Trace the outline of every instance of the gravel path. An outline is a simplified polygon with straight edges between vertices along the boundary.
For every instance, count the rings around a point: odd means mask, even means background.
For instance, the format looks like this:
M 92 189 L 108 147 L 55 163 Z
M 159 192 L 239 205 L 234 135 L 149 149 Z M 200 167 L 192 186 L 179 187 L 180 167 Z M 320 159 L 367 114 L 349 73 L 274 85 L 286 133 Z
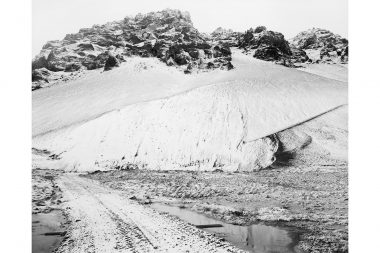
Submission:
M 63 174 L 57 181 L 63 193 L 63 206 L 68 216 L 68 232 L 57 252 L 242 252 L 224 241 L 166 214 L 161 214 L 151 208 L 139 204 L 125 197 L 122 192 L 102 186 L 95 181 L 81 177 L 76 174 Z

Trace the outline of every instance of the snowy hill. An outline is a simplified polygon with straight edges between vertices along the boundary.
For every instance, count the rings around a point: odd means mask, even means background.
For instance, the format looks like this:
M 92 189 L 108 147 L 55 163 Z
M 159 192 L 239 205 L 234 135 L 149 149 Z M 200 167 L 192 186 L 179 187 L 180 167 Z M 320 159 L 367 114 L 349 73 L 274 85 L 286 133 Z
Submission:
M 155 59 L 136 58 L 109 72 L 94 71 L 84 77 L 67 84 L 33 92 L 33 148 L 46 149 L 60 156 L 57 162 L 68 170 L 92 170 L 126 166 L 136 164 L 143 168 L 152 169 L 188 169 L 211 170 L 218 168 L 226 170 L 254 170 L 268 167 L 274 162 L 279 142 L 273 134 L 305 121 L 347 103 L 347 83 L 258 60 L 243 54 L 237 50 L 232 50 L 232 64 L 237 67 L 231 71 L 218 70 L 211 72 L 190 75 L 186 75 L 175 69 L 163 69 L 168 67 Z M 141 69 L 137 66 L 147 66 Z

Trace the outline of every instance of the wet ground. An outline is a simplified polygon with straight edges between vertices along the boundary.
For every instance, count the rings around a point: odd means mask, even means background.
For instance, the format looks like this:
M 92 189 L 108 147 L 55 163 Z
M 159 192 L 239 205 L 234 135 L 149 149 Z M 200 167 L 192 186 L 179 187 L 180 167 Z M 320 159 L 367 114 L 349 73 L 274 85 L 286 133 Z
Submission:
M 65 223 L 65 219 L 63 211 L 60 207 L 62 200 L 62 193 L 60 188 L 56 184 L 57 177 L 63 173 L 61 171 L 38 169 L 33 169 L 32 172 L 32 253 L 51 253 L 59 246 L 63 239 L 64 233 L 60 234 L 60 233 L 65 231 L 64 225 Z
M 327 166 L 302 170 L 292 167 L 248 173 L 231 173 L 218 171 L 210 172 L 178 171 L 155 171 L 137 170 L 97 172 L 80 176 L 120 192 L 137 205 L 141 204 L 176 217 L 191 225 L 221 224 L 221 227 L 199 229 L 209 232 L 241 249 L 253 252 L 347 252 L 348 236 L 347 226 L 348 222 L 347 215 L 348 194 L 347 189 L 347 167 L 343 166 Z M 65 174 L 55 171 L 33 169 L 33 252 L 52 252 L 64 238 L 67 249 L 60 252 L 70 252 L 70 245 L 78 235 L 70 240 L 70 236 L 46 236 L 45 233 L 53 232 L 70 231 L 70 228 L 61 228 L 63 216 L 56 208 L 63 208 L 62 204 L 64 192 L 56 181 Z M 67 226 L 79 226 L 84 219 L 80 217 L 71 217 Z M 84 187 L 89 198 L 95 193 L 87 192 L 98 186 L 89 183 Z M 83 203 L 83 210 L 97 205 Z M 86 224 L 79 229 L 89 228 Z M 115 196 L 106 190 L 110 197 Z M 85 240 L 92 239 L 86 235 Z M 97 231 L 95 227 L 90 232 Z M 71 212 L 70 208 L 64 211 Z
M 176 217 L 159 212 L 147 206 L 130 199 L 124 192 L 109 188 L 96 181 L 85 178 L 72 173 L 64 173 L 56 180 L 63 193 L 63 201 L 62 206 L 67 217 L 67 233 L 59 248 L 54 252 L 59 253 L 88 252 L 118 252 L 122 253 L 129 252 L 192 252 L 239 253 L 244 251 L 232 245 L 224 239 L 199 229 Z
M 141 170 L 98 172 L 88 174 L 83 176 L 99 181 L 105 185 L 122 191 L 131 198 L 143 204 L 149 204 L 153 202 L 160 202 L 167 203 L 203 214 L 225 223 L 241 226 L 243 237 L 240 241 L 245 241 L 249 233 L 257 235 L 251 241 L 260 240 L 253 243 L 254 247 L 261 247 L 265 241 L 278 241 L 273 243 L 273 248 L 280 241 L 280 247 L 285 247 L 288 252 L 292 252 L 294 244 L 300 241 L 295 248 L 307 252 L 348 252 L 348 217 L 347 166 L 310 167 L 306 170 L 293 167 L 267 170 L 250 173 L 205 172 L 183 171 L 147 171 Z M 260 224 L 283 229 L 283 238 L 277 229 L 272 230 L 267 227 L 258 230 L 252 229 L 247 231 L 247 226 Z M 302 231 L 298 238 L 297 232 L 293 235 L 291 231 Z M 272 233 L 273 237 L 266 234 Z
M 32 253 L 51 253 L 59 246 L 63 239 L 62 235 L 61 235 L 56 232 L 65 232 L 62 225 L 64 222 L 64 217 L 61 211 L 57 210 L 54 210 L 48 213 L 40 213 L 32 215 Z
M 219 237 L 223 238 L 234 245 L 248 252 L 263 253 L 289 253 L 302 252 L 295 247 L 299 241 L 300 232 L 295 229 L 277 227 L 259 224 L 247 226 L 243 226 L 230 224 L 214 219 L 202 214 L 183 208 L 160 203 L 154 203 L 149 206 L 155 209 L 162 212 L 168 213 L 196 226 L 203 225 L 202 229 Z M 212 227 L 204 226 L 208 225 Z M 214 225 L 220 225 L 217 227 Z
M 62 194 L 61 190 L 59 188 L 56 184 L 55 179 L 63 172 L 55 170 L 37 169 L 32 169 L 32 214 L 43 213 L 47 213 L 54 209 L 54 208 L 58 208 L 61 202 Z

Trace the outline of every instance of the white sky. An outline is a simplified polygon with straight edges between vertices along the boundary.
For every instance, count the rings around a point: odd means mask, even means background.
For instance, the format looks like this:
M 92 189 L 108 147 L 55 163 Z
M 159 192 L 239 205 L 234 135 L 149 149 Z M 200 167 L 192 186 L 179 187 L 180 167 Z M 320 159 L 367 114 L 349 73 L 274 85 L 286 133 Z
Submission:
M 200 32 L 210 32 L 219 27 L 230 28 L 236 31 L 244 31 L 251 27 L 255 27 L 259 25 L 264 25 L 269 29 L 283 33 L 286 38 L 291 38 L 299 32 L 313 27 L 326 28 L 347 38 L 348 30 L 348 0 L 185 0 L 66 0 L 32 0 L 32 7 L 32 34 L 33 55 L 37 54 L 45 43 L 49 40 L 62 39 L 66 34 L 78 32 L 79 28 L 90 27 L 95 24 L 101 24 L 111 21 L 120 20 L 129 15 L 135 15 L 140 12 L 144 13 L 161 10 L 167 8 L 171 8 L 189 11 L 194 25 Z

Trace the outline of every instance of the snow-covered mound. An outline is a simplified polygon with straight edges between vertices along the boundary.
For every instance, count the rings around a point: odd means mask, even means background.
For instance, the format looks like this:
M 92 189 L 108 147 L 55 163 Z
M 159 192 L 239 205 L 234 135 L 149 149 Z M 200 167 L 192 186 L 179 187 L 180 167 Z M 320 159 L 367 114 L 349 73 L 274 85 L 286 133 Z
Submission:
M 217 168 L 228 170 L 252 170 L 264 168 L 272 164 L 278 147 L 278 141 L 273 134 L 347 103 L 347 86 L 342 82 L 261 61 L 234 51 L 232 61 L 237 68 L 230 71 L 219 71 L 188 76 L 178 72 L 155 71 L 160 65 L 155 66 L 145 73 L 123 71 L 117 72 L 120 68 L 77 81 L 73 84 L 61 86 L 35 92 L 33 99 L 33 147 L 41 150 L 46 149 L 58 155 L 58 162 L 68 170 L 94 170 L 117 166 L 122 167 L 132 163 L 148 169 L 188 169 L 211 170 Z

